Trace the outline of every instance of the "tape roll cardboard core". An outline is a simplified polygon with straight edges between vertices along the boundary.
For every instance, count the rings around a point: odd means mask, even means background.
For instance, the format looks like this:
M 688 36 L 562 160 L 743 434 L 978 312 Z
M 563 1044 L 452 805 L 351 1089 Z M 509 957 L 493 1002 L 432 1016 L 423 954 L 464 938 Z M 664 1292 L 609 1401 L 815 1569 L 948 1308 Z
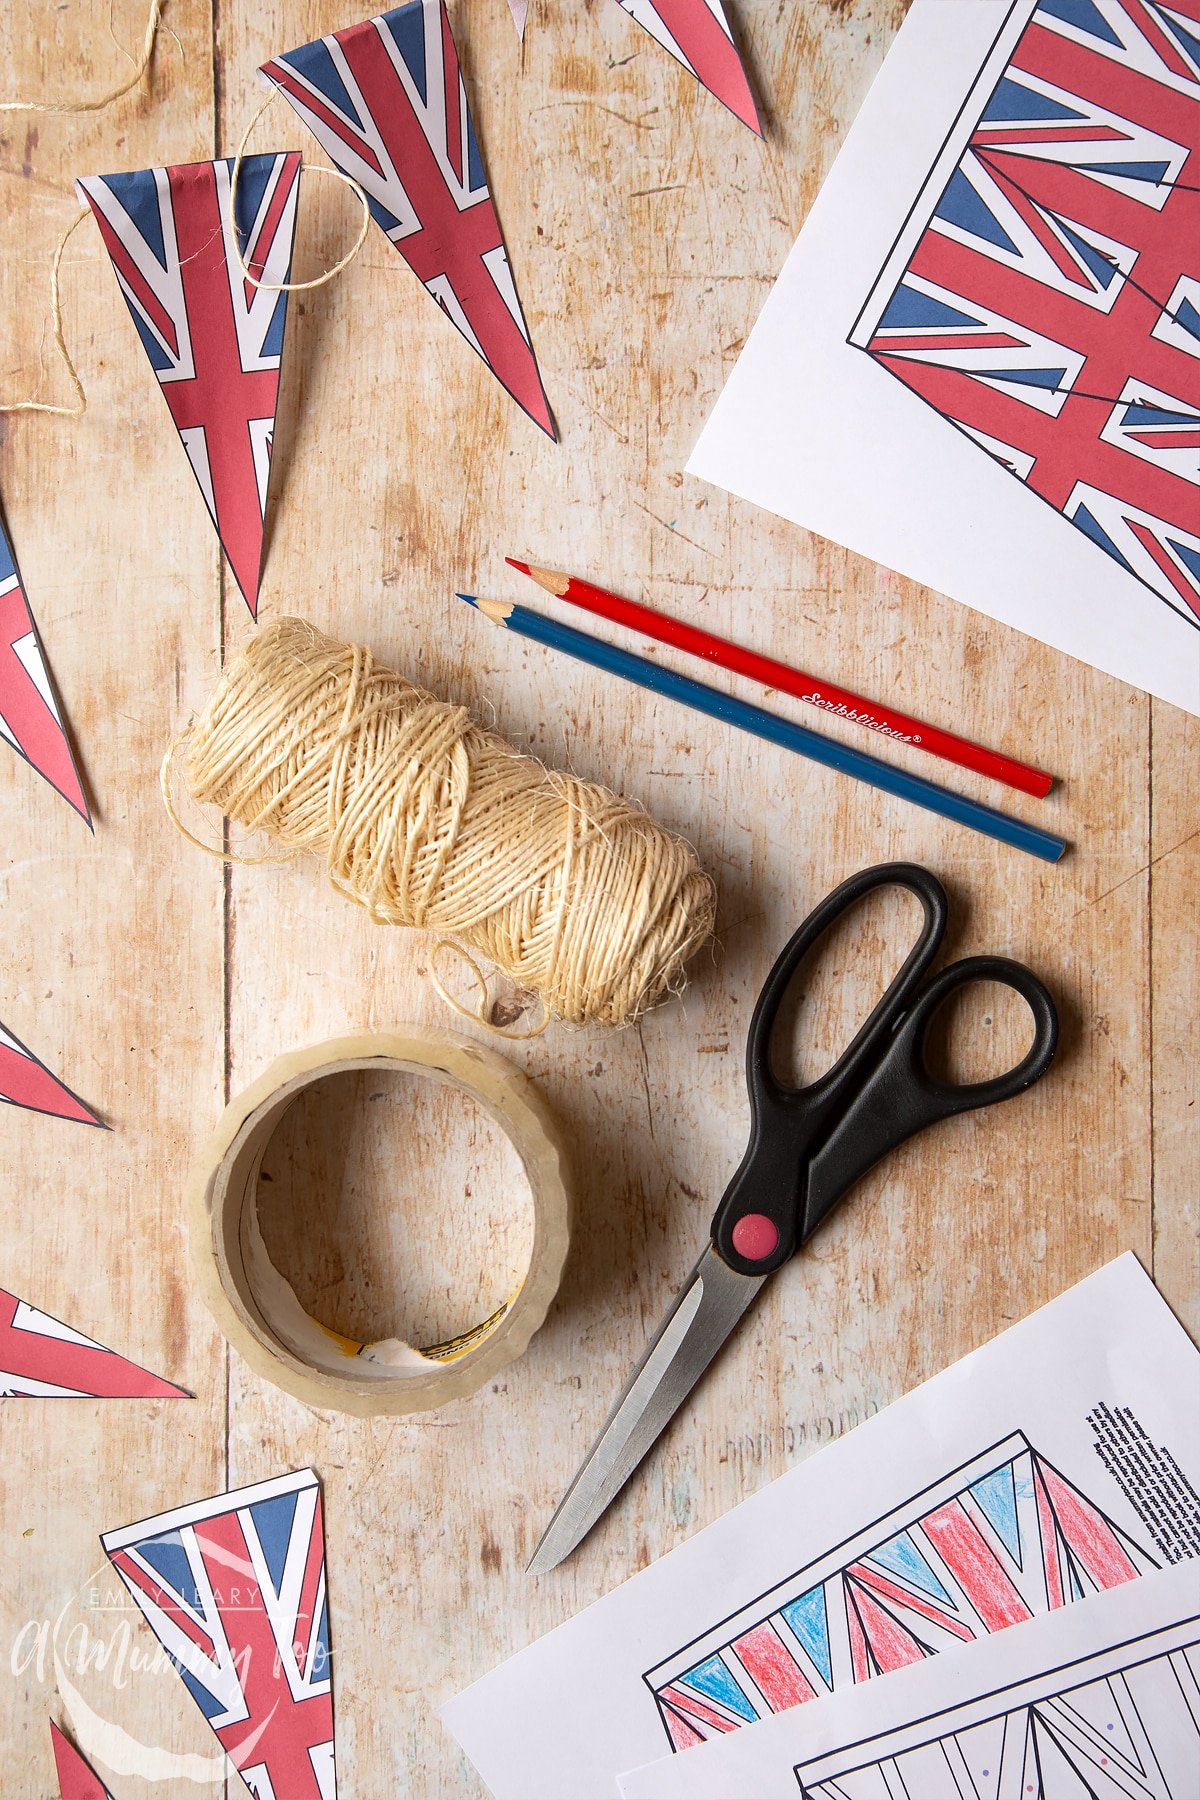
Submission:
M 569 1208 L 563 1135 L 539 1091 L 526 1075 L 495 1053 L 451 1032 L 412 1028 L 327 1042 L 283 1056 L 230 1104 L 191 1172 L 188 1199 L 195 1262 L 207 1302 L 228 1341 L 258 1373 L 311 1407 L 381 1417 L 428 1410 L 472 1392 L 521 1354 L 544 1319 L 559 1282 L 569 1240 Z M 329 1077 L 355 1071 L 397 1071 L 450 1085 L 462 1091 L 489 1115 L 516 1150 L 528 1185 L 533 1227 L 529 1266 L 514 1292 L 489 1317 L 445 1343 L 418 1349 L 393 1338 L 366 1345 L 341 1336 L 309 1315 L 267 1252 L 258 1218 L 259 1179 L 265 1153 L 286 1112 L 302 1093 Z

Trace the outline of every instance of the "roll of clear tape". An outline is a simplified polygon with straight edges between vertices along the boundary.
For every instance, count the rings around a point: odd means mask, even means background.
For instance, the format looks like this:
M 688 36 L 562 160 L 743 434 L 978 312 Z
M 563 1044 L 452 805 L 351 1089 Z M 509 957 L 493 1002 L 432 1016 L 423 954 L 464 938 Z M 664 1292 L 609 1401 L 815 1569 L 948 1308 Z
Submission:
M 507 1059 L 455 1033 L 409 1027 L 333 1040 L 283 1055 L 229 1105 L 189 1174 L 187 1199 L 193 1258 L 206 1301 L 227 1341 L 259 1375 L 311 1407 L 365 1416 L 393 1416 L 434 1409 L 473 1392 L 520 1356 L 543 1321 L 558 1288 L 571 1234 L 568 1163 L 563 1133 L 536 1085 Z M 355 1071 L 401 1072 L 449 1085 L 467 1094 L 488 1114 L 516 1150 L 529 1186 L 534 1221 L 529 1266 L 513 1294 L 488 1319 L 445 1343 L 419 1350 L 394 1338 L 364 1345 L 342 1336 L 310 1316 L 267 1252 L 258 1221 L 259 1177 L 265 1153 L 286 1112 L 301 1093 L 333 1075 Z

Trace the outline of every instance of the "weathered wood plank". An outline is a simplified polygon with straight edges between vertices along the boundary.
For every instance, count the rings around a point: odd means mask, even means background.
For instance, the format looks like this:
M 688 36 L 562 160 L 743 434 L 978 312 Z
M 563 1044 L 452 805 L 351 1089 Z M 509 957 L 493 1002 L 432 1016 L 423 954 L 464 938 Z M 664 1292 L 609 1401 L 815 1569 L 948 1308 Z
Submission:
M 262 616 L 297 610 L 482 713 L 521 746 L 626 791 L 692 838 L 721 885 L 720 941 L 685 995 L 628 1032 L 555 1030 L 508 1053 L 545 1086 L 580 1150 L 577 1238 L 558 1303 L 527 1356 L 489 1390 L 434 1415 L 381 1423 L 314 1416 L 230 1362 L 225 1432 L 225 1355 L 198 1312 L 179 1230 L 179 1177 L 224 1101 L 284 1048 L 366 1027 L 451 1021 L 425 979 L 429 942 L 370 926 L 308 863 L 234 870 L 223 921 L 221 872 L 169 834 L 152 791 L 159 748 L 214 679 L 218 644 L 213 537 L 94 241 L 82 228 L 68 257 L 68 324 L 94 404 L 82 425 L 8 424 L 0 472 L 18 550 L 103 811 L 96 844 L 19 764 L 3 794 L 14 857 L 4 890 L 21 919 L 0 1015 L 113 1118 L 111 1140 L 18 1113 L 5 1118 L 1 1279 L 198 1389 L 188 1415 L 72 1414 L 47 1482 L 47 1431 L 67 1415 L 30 1404 L 5 1435 L 14 1484 L 0 1514 L 20 1575 L 5 1597 L 8 1631 L 72 1593 L 93 1561 L 95 1531 L 178 1501 L 311 1462 L 325 1479 L 342 1789 L 441 1800 L 482 1792 L 435 1718 L 436 1702 L 843 1430 L 1128 1246 L 1150 1261 L 1180 1310 L 1195 1302 L 1194 1227 L 1194 816 L 1186 777 L 1193 725 L 1116 683 L 679 473 L 903 11 L 893 0 L 736 8 L 770 129 L 763 147 L 610 4 L 541 0 L 520 47 L 503 0 L 450 5 L 511 260 L 563 442 L 551 446 L 508 400 L 378 233 L 337 283 L 291 300 Z M 805 910 L 854 868 L 901 855 L 930 864 L 951 889 L 953 954 L 995 949 L 1031 962 L 1063 1003 L 1064 1053 L 1051 1079 L 1004 1111 L 953 1122 L 882 1167 L 766 1297 L 656 1453 L 578 1557 L 537 1584 L 520 1573 L 551 1508 L 692 1255 L 745 1137 L 742 1049 L 752 1003 L 771 959 Z M 519 598 L 504 552 L 578 570 L 795 660 L 1043 763 L 1063 777 L 1049 801 L 1011 804 L 1070 836 L 1074 852 L 1053 870 L 506 638 L 452 601 L 455 586 Z M 271 1228 L 281 1230 L 305 1160 L 330 1187 L 295 1278 L 346 1329 L 435 1328 L 488 1298 L 516 1244 L 480 1230 L 477 1178 L 506 1176 L 466 1117 L 422 1104 L 407 1143 L 398 1097 L 294 1117 L 275 1154 Z M 181 2 L 148 99 L 105 121 L 7 134 L 0 170 L 27 262 L 0 264 L 4 312 L 24 333 L 8 389 L 23 392 L 37 355 L 26 284 L 41 280 L 73 173 L 207 153 L 215 96 L 219 148 L 230 153 L 259 94 L 252 71 L 270 53 L 348 22 L 333 0 L 217 9 L 214 86 L 208 8 Z M 904 925 L 898 905 L 842 940 L 799 1021 L 827 1059 L 895 965 Z M 209 1754 L 208 1732 L 170 1673 L 117 1690 L 95 1673 L 84 1690 L 96 1710 L 147 1741 Z M 318 177 L 302 192 L 297 275 L 333 262 L 357 229 L 353 201 Z M 5 1723 L 39 1796 L 48 1689 L 31 1672 L 4 1686 Z M 0 66 L 25 82 L 53 72 L 23 0 Z M 259 124 L 256 148 L 308 145 L 282 101 Z M 121 1795 L 204 1793 L 195 1784 L 122 1776 Z M 253 629 L 228 582 L 222 630 L 231 649 Z M 997 1064 L 1014 1040 L 1008 1013 L 983 1030 Z M 90 45 L 96 26 L 74 7 L 53 21 Z M 141 6 L 119 0 L 116 33 L 132 43 Z M 417 1255 L 410 1223 L 425 1215 L 434 1233 Z

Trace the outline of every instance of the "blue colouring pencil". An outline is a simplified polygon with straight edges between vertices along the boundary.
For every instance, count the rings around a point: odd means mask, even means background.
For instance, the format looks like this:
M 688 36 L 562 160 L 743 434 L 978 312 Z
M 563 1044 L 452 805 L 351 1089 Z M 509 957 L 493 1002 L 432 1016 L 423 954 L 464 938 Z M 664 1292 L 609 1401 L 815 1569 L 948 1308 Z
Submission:
M 1002 812 L 821 734 L 761 707 L 735 697 L 522 606 L 459 594 L 460 598 L 507 629 L 746 732 L 917 805 L 1048 862 L 1057 862 L 1068 847 L 1064 840 Z

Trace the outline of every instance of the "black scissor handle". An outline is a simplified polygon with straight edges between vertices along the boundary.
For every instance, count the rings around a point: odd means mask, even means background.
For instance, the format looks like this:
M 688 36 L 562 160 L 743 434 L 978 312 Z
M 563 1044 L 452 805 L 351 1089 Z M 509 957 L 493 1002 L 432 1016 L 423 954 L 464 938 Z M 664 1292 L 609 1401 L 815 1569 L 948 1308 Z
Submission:
M 712 1242 L 730 1267 L 745 1273 L 766 1273 L 782 1265 L 802 1241 L 808 1161 L 835 1112 L 844 1111 L 867 1069 L 877 1058 L 940 947 L 949 911 L 944 889 L 934 874 L 912 863 L 890 863 L 859 871 L 828 895 L 801 924 L 774 963 L 755 1005 L 747 1039 L 746 1070 L 752 1128 L 746 1151 L 712 1221 Z M 794 1088 L 778 1081 L 771 1064 L 772 1037 L 782 1004 L 800 966 L 827 930 L 867 894 L 887 886 L 903 887 L 920 899 L 924 916 L 921 932 L 904 963 L 857 1034 L 831 1068 L 811 1084 Z M 735 1235 L 746 1216 L 767 1223 L 775 1235 L 775 1247 L 765 1256 L 748 1257 L 739 1250 Z
M 868 868 L 847 879 L 813 910 L 793 935 L 771 969 L 752 1014 L 747 1043 L 746 1072 L 752 1115 L 782 1106 L 794 1121 L 801 1115 L 816 1129 L 833 1103 L 855 1084 L 859 1068 L 873 1056 L 879 1041 L 887 1037 L 939 950 L 947 923 L 948 905 L 943 885 L 931 872 L 911 863 L 893 863 Z M 860 1029 L 836 1061 L 817 1081 L 795 1088 L 777 1081 L 771 1062 L 772 1039 L 779 1013 L 796 973 L 817 943 L 839 918 L 872 891 L 889 886 L 905 887 L 921 901 L 924 917 L 921 931 L 907 958 Z
M 881 1060 L 868 1075 L 851 1107 L 841 1116 L 809 1166 L 807 1201 L 800 1242 L 813 1233 L 836 1203 L 884 1154 L 927 1126 L 964 1112 L 1004 1101 L 1024 1092 L 1046 1072 L 1057 1050 L 1059 1025 L 1053 998 L 1038 977 L 1020 962 L 985 954 L 961 960 L 944 969 L 928 983 L 902 1018 Z M 1025 1001 L 1034 1017 L 1034 1040 L 1028 1052 L 1013 1068 L 998 1077 L 971 1083 L 946 1082 L 931 1072 L 926 1054 L 927 1037 L 935 1016 L 954 992 L 980 981 L 994 981 L 1015 990 Z

